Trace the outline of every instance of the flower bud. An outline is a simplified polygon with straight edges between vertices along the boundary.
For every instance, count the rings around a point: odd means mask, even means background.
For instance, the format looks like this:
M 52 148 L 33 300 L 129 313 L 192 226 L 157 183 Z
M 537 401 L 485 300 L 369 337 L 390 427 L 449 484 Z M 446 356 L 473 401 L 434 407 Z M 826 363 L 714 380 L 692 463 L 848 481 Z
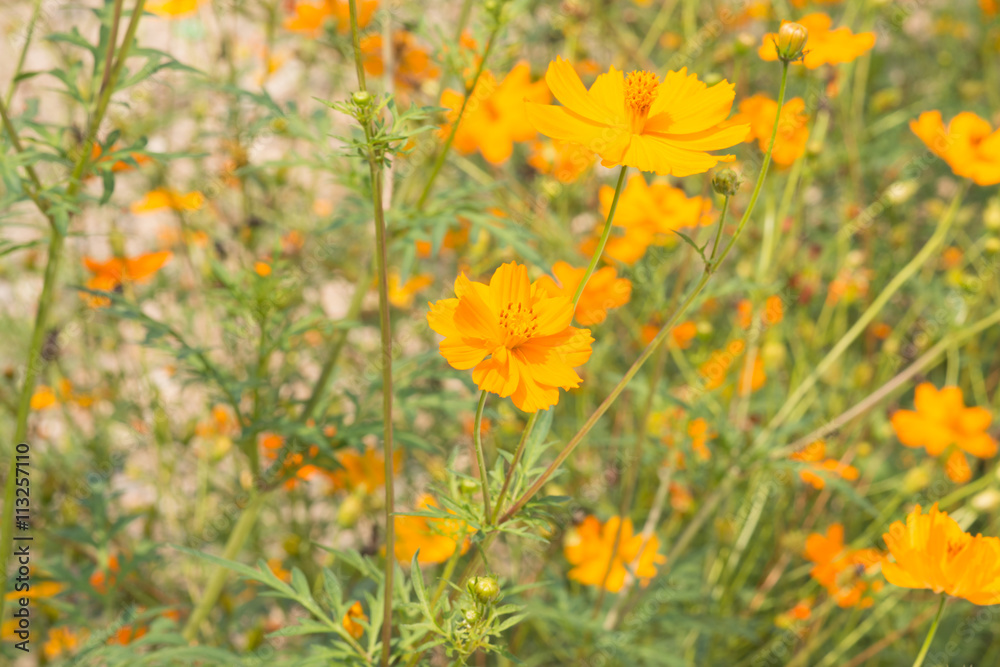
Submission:
M 732 169 L 727 168 L 716 173 L 713 178 L 712 183 L 715 192 L 721 195 L 728 196 L 734 195 L 738 190 L 740 186 L 740 179 L 736 172 Z
M 472 577 L 467 585 L 469 591 L 478 602 L 482 604 L 489 604 L 495 601 L 499 597 L 500 589 L 498 582 L 494 577 L 486 576 Z
M 478 610 L 473 608 L 474 609 L 469 609 L 463 612 L 464 619 L 467 624 L 472 625 L 476 624 L 481 618 L 481 614 Z
M 779 30 L 776 41 L 776 45 L 779 58 L 786 62 L 792 62 L 798 60 L 803 57 L 803 50 L 808 37 L 808 32 L 806 28 L 799 23 L 789 22 L 783 24 Z
M 349 495 L 341 503 L 337 513 L 337 522 L 340 527 L 345 528 L 351 528 L 357 523 L 363 512 L 363 503 L 361 499 L 354 495 Z
M 357 91 L 352 94 L 352 102 L 358 107 L 363 109 L 369 107 L 374 100 L 373 96 L 368 91 Z

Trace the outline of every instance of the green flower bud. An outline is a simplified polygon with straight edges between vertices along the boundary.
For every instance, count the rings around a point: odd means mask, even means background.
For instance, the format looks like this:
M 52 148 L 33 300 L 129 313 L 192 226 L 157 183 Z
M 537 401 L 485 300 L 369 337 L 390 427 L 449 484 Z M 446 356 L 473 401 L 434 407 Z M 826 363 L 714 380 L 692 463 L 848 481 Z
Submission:
M 741 183 L 738 174 L 732 169 L 727 168 L 716 173 L 713 178 L 712 183 L 715 192 L 721 195 L 728 196 L 734 195 L 739 189 Z
M 352 94 L 352 100 L 355 105 L 363 109 L 371 106 L 374 100 L 373 96 L 368 91 L 357 91 Z
M 486 576 L 475 577 L 470 579 L 467 585 L 469 591 L 476 600 L 482 604 L 490 604 L 498 599 L 500 592 L 500 588 L 498 582 L 494 577 Z

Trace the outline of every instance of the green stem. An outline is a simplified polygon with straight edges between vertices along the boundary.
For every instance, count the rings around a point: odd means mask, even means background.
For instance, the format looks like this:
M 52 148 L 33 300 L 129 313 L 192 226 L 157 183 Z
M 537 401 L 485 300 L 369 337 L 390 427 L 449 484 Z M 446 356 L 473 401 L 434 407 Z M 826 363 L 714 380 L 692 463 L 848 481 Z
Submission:
M 962 187 L 956 195 L 948 210 L 939 222 L 936 230 L 921 250 L 890 282 L 855 323 L 801 383 L 797 386 L 759 437 L 759 443 L 785 421 L 807 392 L 811 390 L 821 376 L 831 367 L 877 315 L 891 298 L 923 265 L 938 248 L 945 239 L 959 208 L 966 188 Z
M 27 53 L 33 36 L 35 27 L 41 10 L 42 0 L 35 0 L 32 13 L 27 27 L 23 45 L 20 52 L 16 68 L 4 100 L 6 106 L 9 106 L 15 92 L 17 83 L 17 77 L 21 74 L 26 58 Z
M 383 451 L 385 470 L 385 519 L 386 553 L 384 568 L 384 597 L 381 662 L 382 667 L 389 666 L 391 654 L 394 564 L 394 510 L 393 425 L 392 335 L 388 293 L 387 248 L 383 194 L 383 171 L 381 159 L 373 145 L 375 134 L 374 122 L 368 120 L 362 124 L 368 144 L 367 158 L 369 167 L 376 239 L 376 269 L 378 277 L 379 317 L 382 352 L 381 356 L 383 408 Z M 350 17 L 359 87 L 361 91 L 366 91 L 363 64 L 359 43 L 359 33 L 356 0 L 349 0 Z
M 552 463 L 526 491 L 515 501 L 511 507 L 499 520 L 501 524 L 511 520 L 541 488 L 571 454 L 600 418 L 606 412 L 653 353 L 666 338 L 679 318 L 699 296 L 711 277 L 724 260 L 735 244 L 753 213 L 762 185 L 767 173 L 779 125 L 777 118 L 772 131 L 771 141 L 749 203 L 733 236 L 724 249 L 717 261 L 713 261 L 690 293 L 665 323 L 656 336 L 644 350 L 611 392 L 585 422 L 578 432 L 570 439 Z M 785 98 L 788 64 L 784 62 L 779 92 L 778 109 L 782 106 Z
M 500 25 L 499 20 L 491 32 L 471 84 L 467 89 L 457 116 L 451 127 L 450 131 L 442 148 L 435 161 L 429 178 L 416 204 L 417 211 L 422 210 L 429 196 L 435 181 L 444 164 L 463 117 L 469 101 L 475 92 L 490 53 L 493 47 Z
M 939 625 L 946 602 L 947 596 L 941 594 L 938 609 L 931 626 L 920 651 L 915 660 L 912 667 L 921 667 L 932 643 L 935 634 Z
M 212 610 L 231 571 L 226 568 L 216 565 L 202 596 L 183 629 L 182 636 L 189 642 L 195 639 L 200 625 L 205 621 Z M 250 535 L 263 506 L 267 494 L 261 493 L 252 497 L 249 503 L 243 511 L 227 541 L 222 557 L 228 560 L 234 560 L 239 554 Z
M 586 272 L 578 285 L 574 296 L 573 303 L 575 308 L 579 301 L 591 276 L 600 260 L 612 229 L 614 216 L 625 181 L 625 177 L 628 169 L 627 165 L 622 165 L 614 194 L 600 239 L 587 268 Z
M 709 263 L 713 262 L 716 255 L 727 215 L 731 196 L 727 194 L 724 197 L 723 205 L 721 211 L 718 225 L 710 257 L 709 258 Z
M 57 227 L 53 226 L 50 232 L 50 241 L 42 291 L 39 300 L 27 356 L 24 379 L 18 401 L 15 435 L 10 450 L 10 460 L 4 490 L 4 501 L 1 526 L 4 537 L 0 546 L 0 616 L 4 610 L 8 565 L 14 542 L 10 537 L 14 521 L 14 514 L 16 479 L 16 465 L 15 446 L 25 440 L 31 399 L 39 369 L 43 363 L 41 352 L 45 338 L 48 319 L 51 310 L 65 238 Z
M 488 526 L 493 515 L 491 509 L 489 494 L 489 482 L 483 447 L 481 440 L 481 427 L 482 417 L 487 397 L 487 391 L 482 390 L 475 415 L 473 430 L 473 438 L 478 466 L 483 498 L 484 514 L 484 525 Z
M 535 425 L 539 412 L 532 413 L 523 431 L 519 442 L 495 504 L 492 522 L 495 523 L 499 512 L 502 511 L 502 507 L 514 475 L 525 450 L 527 441 Z

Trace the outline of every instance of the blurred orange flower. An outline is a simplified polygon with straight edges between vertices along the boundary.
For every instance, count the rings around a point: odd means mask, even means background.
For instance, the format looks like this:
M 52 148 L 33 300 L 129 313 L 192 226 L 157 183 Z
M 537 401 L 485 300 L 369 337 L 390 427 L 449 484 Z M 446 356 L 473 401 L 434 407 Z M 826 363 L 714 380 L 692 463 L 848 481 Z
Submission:
M 985 459 L 995 456 L 998 450 L 997 442 L 986 432 L 993 418 L 990 411 L 981 407 L 965 407 L 961 391 L 959 387 L 944 387 L 939 391 L 930 383 L 924 382 L 916 388 L 914 401 L 915 411 L 899 410 L 892 415 L 891 422 L 899 440 L 908 447 L 923 447 L 930 456 L 939 456 L 951 445 L 977 458 Z
M 70 628 L 65 626 L 50 628 L 46 641 L 43 646 L 43 653 L 48 660 L 53 660 L 62 655 L 74 652 L 80 643 L 80 639 L 76 632 Z
M 692 341 L 697 334 L 697 325 L 692 321 L 685 321 L 676 326 L 671 329 L 671 337 L 670 342 L 679 349 L 688 349 Z M 646 343 L 651 342 L 652 338 Z
M 172 256 L 171 251 L 160 251 L 136 256 L 131 258 L 114 258 L 101 262 L 88 257 L 83 257 L 83 263 L 92 276 L 84 285 L 89 289 L 97 291 L 112 292 L 125 282 L 142 282 L 155 275 Z M 110 300 L 104 297 L 81 294 L 91 307 L 102 307 L 110 304 Z
M 120 566 L 119 561 L 116 555 L 111 555 L 108 559 L 106 567 L 98 567 L 92 574 L 89 580 L 91 587 L 97 592 L 101 594 L 106 594 L 110 587 L 114 586 L 117 582 L 117 574 L 120 573 Z
M 527 62 L 519 62 L 498 86 L 493 74 L 487 71 L 482 73 L 455 134 L 453 146 L 459 153 L 466 155 L 479 150 L 486 161 L 492 164 L 501 164 L 511 157 L 514 142 L 528 141 L 536 136 L 535 130 L 528 120 L 524 110 L 525 99 L 546 104 L 551 99 L 543 81 L 532 82 L 530 66 Z M 447 88 L 441 95 L 440 105 L 450 110 L 447 116 L 447 124 L 441 128 L 440 135 L 445 138 L 451 133 L 451 125 L 457 120 L 464 98 L 463 93 Z
M 542 140 L 534 140 L 531 145 L 532 152 L 527 160 L 528 164 L 541 174 L 552 175 L 561 183 L 571 183 L 576 181 L 580 175 L 593 165 L 595 158 L 594 153 L 577 144 L 560 141 Z
M 470 232 L 471 224 L 469 220 L 465 218 L 459 217 L 459 227 L 450 229 L 445 233 L 439 249 L 446 249 L 453 250 L 461 247 L 468 243 Z M 427 240 L 416 240 L 416 246 L 417 256 L 421 258 L 430 258 L 433 248 L 432 242 Z
M 904 588 L 927 589 L 965 599 L 977 605 L 991 605 L 1000 603 L 1000 538 L 969 534 L 963 531 L 957 522 L 935 504 L 926 515 L 918 504 L 907 517 L 906 523 L 894 522 L 883 536 L 890 553 L 881 563 L 883 575 L 889 583 Z
M 641 533 L 634 535 L 632 522 L 627 517 L 622 525 L 620 517 L 614 516 L 603 523 L 593 516 L 588 516 L 568 533 L 564 545 L 564 555 L 573 567 L 568 573 L 568 577 L 585 585 L 600 586 L 604 583 L 606 591 L 617 592 L 623 587 L 627 574 L 632 574 L 639 579 L 642 586 L 646 586 L 657 571 L 656 566 L 666 562 L 666 557 L 658 553 L 660 539 L 654 534 L 647 538 Z M 618 551 L 612 564 L 612 550 L 620 525 L 621 535 Z
M 334 488 L 338 490 L 361 490 L 366 493 L 372 493 L 385 484 L 385 462 L 383 452 L 373 447 L 367 447 L 363 454 L 352 448 L 342 449 L 335 454 L 335 458 L 342 468 L 326 473 Z M 403 454 L 402 450 L 396 450 L 393 455 L 393 470 L 397 474 L 401 466 Z
M 605 267 L 592 274 L 580 298 L 575 311 L 575 318 L 579 324 L 587 326 L 602 323 L 606 318 L 608 310 L 625 305 L 630 300 L 632 284 L 627 278 L 617 278 L 617 271 L 612 267 Z M 559 261 L 551 268 L 556 281 L 547 275 L 541 277 L 536 283 L 539 287 L 553 297 L 560 296 L 568 300 L 572 299 L 587 268 L 576 268 L 563 261 Z
M 676 242 L 676 236 L 672 231 L 690 227 L 704 226 L 712 223 L 710 199 L 697 196 L 688 198 L 683 190 L 658 181 L 648 184 L 642 174 L 636 174 L 630 177 L 620 196 L 614 222 L 615 231 L 623 233 L 611 235 L 604 250 L 607 256 L 630 265 L 639 260 L 645 253 L 649 245 L 666 245 Z M 599 195 L 602 207 L 602 214 L 606 217 L 613 199 L 614 187 L 602 186 Z M 593 238 L 581 245 L 581 250 L 589 256 L 596 247 L 597 238 Z
M 405 284 L 400 284 L 399 273 L 393 273 L 388 276 L 388 296 L 391 303 L 398 308 L 405 309 L 411 307 L 415 299 L 416 294 L 433 283 L 433 277 L 429 274 L 421 274 L 410 277 Z
M 809 135 L 808 116 L 805 112 L 805 101 L 797 97 L 789 100 L 782 106 L 778 123 L 778 128 L 771 160 L 778 166 L 789 166 L 805 153 Z M 756 140 L 761 151 L 767 152 L 778 113 L 778 103 L 761 92 L 740 102 L 737 113 L 727 123 L 748 123 L 751 131 L 744 141 L 749 142 Z
M 824 440 L 817 440 L 791 455 L 791 460 L 810 463 L 812 470 L 804 468 L 798 473 L 802 480 L 817 489 L 824 489 L 826 480 L 816 472 L 825 472 L 835 474 L 846 480 L 856 480 L 860 473 L 855 467 L 842 463 L 836 459 L 826 458 L 826 446 Z
M 827 530 L 826 535 L 813 533 L 808 536 L 805 548 L 805 557 L 814 563 L 809 575 L 826 589 L 841 608 L 857 606 L 867 608 L 873 604 L 873 598 L 864 595 L 870 589 L 877 591 L 881 586 L 871 585 L 859 576 L 878 566 L 880 555 L 873 550 L 853 550 L 846 548 L 843 541 L 844 527 L 839 523 L 834 523 Z
M 364 633 L 364 628 L 357 620 L 368 622 L 369 619 L 364 612 L 361 603 L 355 600 L 342 619 L 342 624 L 344 628 L 355 640 L 360 640 Z
M 190 211 L 199 210 L 204 204 L 204 195 L 196 191 L 182 193 L 172 190 L 161 188 L 149 192 L 140 200 L 131 204 L 130 209 L 133 214 L 142 214 L 154 212 L 165 209 L 171 209 L 177 211 Z
M 709 439 L 714 439 L 718 434 L 709 430 L 708 422 L 703 418 L 696 418 L 689 423 L 687 429 L 687 433 L 692 439 L 692 449 L 697 457 L 704 462 L 711 458 L 711 452 L 708 448 L 707 443 Z
M 413 34 L 404 30 L 397 30 L 393 35 L 392 47 L 394 56 L 393 61 L 395 68 L 393 76 L 396 88 L 400 91 L 408 91 L 417 89 L 426 81 L 440 75 L 440 69 L 433 63 L 427 50 L 420 45 Z M 373 76 L 381 76 L 384 71 L 384 62 L 382 57 L 383 39 L 379 32 L 366 37 L 359 42 L 364 56 L 364 69 Z
M 833 65 L 850 62 L 873 48 L 876 40 L 875 32 L 866 32 L 855 34 L 846 26 L 831 30 L 832 19 L 824 13 L 814 13 L 803 17 L 795 22 L 807 28 L 808 34 L 804 58 L 799 62 L 809 69 L 815 69 L 825 64 Z M 775 43 L 777 33 L 769 33 L 764 35 L 762 44 L 758 51 L 759 56 L 766 61 L 774 61 L 778 59 Z M 791 21 L 782 21 L 783 26 Z
M 431 305 L 427 318 L 431 328 L 444 337 L 438 348 L 451 366 L 460 370 L 474 369 L 473 379 L 480 389 L 505 397 L 510 396 L 517 407 L 527 413 L 543 410 L 559 402 L 559 389 L 577 388 L 582 381 L 574 369 L 589 360 L 593 340 L 589 330 L 572 327 L 573 305 L 567 298 L 549 295 L 537 281 L 533 284 L 529 281 L 526 266 L 510 263 L 498 268 L 488 284 L 471 282 L 463 273 L 455 281 L 456 298 L 441 300 Z
M 934 154 L 943 159 L 957 176 L 969 178 L 979 186 L 988 186 L 1000 183 L 1000 128 L 994 131 L 989 122 L 970 112 L 960 112 L 945 128 L 940 111 L 926 111 L 915 120 L 910 122 L 910 128 Z
M 397 560 L 408 564 L 419 550 L 418 561 L 421 565 L 445 562 L 459 547 L 463 555 L 470 545 L 466 535 L 471 532 L 467 524 L 458 520 L 408 515 L 398 515 L 394 517 L 395 535 L 394 553 Z M 416 510 L 425 510 L 439 505 L 431 495 L 423 495 L 418 501 Z
M 719 163 L 734 160 L 732 155 L 718 156 L 706 152 L 732 147 L 743 140 L 749 128 L 745 126 L 721 126 L 731 109 L 735 94 L 733 85 L 725 81 L 709 87 L 684 68 L 667 73 L 662 82 L 656 74 L 646 71 L 634 71 L 627 76 L 612 66 L 608 73 L 599 75 L 589 90 L 584 87 L 577 73 L 568 61 L 558 58 L 548 66 L 545 80 L 553 94 L 564 106 L 554 106 L 526 100 L 528 118 L 539 132 L 553 139 L 578 144 L 599 155 L 604 166 L 626 165 L 663 175 L 685 176 L 705 172 Z

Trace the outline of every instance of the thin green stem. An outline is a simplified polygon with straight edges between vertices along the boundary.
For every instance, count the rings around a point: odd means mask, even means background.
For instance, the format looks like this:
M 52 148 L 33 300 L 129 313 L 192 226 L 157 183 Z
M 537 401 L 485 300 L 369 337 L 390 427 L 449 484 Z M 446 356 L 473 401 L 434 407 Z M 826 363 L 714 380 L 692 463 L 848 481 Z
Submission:
M 220 595 L 230 572 L 226 567 L 216 566 L 202 596 L 183 629 L 182 636 L 189 642 L 196 638 L 199 627 L 208 617 Z M 222 557 L 228 560 L 234 560 L 239 554 L 250 535 L 263 506 L 267 494 L 261 493 L 252 497 L 249 503 L 243 511 L 227 541 Z
M 948 210 L 939 222 L 934 233 L 924 246 L 896 276 L 889 283 L 855 323 L 789 396 L 757 440 L 759 444 L 787 419 L 799 402 L 815 385 L 819 378 L 823 376 L 878 314 L 890 299 L 925 263 L 945 239 L 960 206 L 966 188 L 962 187 L 956 195 Z
M 735 244 L 753 213 L 762 185 L 767 173 L 779 125 L 777 118 L 772 131 L 772 136 L 750 201 L 733 236 L 717 260 L 712 262 L 689 294 L 668 319 L 652 341 L 647 346 L 619 382 L 564 447 L 552 463 L 539 477 L 513 504 L 509 510 L 503 514 L 498 523 L 504 523 L 511 520 L 544 485 L 572 453 L 601 417 L 611 406 L 657 348 L 662 344 L 681 315 L 692 305 Z M 784 62 L 778 101 L 779 109 L 783 105 L 786 89 L 788 64 Z
M 52 227 L 42 290 L 39 300 L 25 365 L 25 372 L 17 406 L 16 430 L 10 449 L 10 460 L 5 481 L 2 523 L 4 538 L 0 547 L 0 616 L 3 611 L 7 581 L 7 567 L 14 544 L 9 532 L 13 529 L 16 481 L 16 459 L 14 447 L 25 440 L 31 399 L 39 370 L 44 363 L 41 354 L 62 256 L 64 237 L 57 227 Z
M 728 211 L 729 203 L 730 205 L 731 195 L 726 194 L 724 198 L 723 204 L 720 215 L 719 221 L 711 253 L 709 259 L 709 263 L 713 262 L 717 253 L 721 237 Z
M 603 230 L 600 238 L 583 277 L 577 287 L 574 296 L 573 303 L 575 308 L 579 301 L 591 276 L 600 260 L 612 229 L 614 216 L 625 181 L 625 177 L 628 169 L 627 165 L 622 165 L 612 201 L 609 210 Z
M 488 58 L 494 44 L 500 25 L 499 20 L 491 32 L 485 47 L 471 85 L 468 86 L 457 116 L 451 126 L 450 131 L 442 148 L 435 161 L 429 178 L 415 206 L 418 211 L 423 209 L 432 190 L 435 181 L 445 162 L 467 107 L 469 101 L 475 93 Z
M 495 523 L 501 510 L 514 475 L 524 453 L 528 439 L 535 425 L 539 412 L 532 413 L 522 432 L 521 436 L 495 504 L 492 522 Z
M 383 194 L 383 177 L 382 156 L 378 154 L 374 146 L 375 130 L 373 121 L 369 120 L 362 124 L 368 144 L 367 158 L 369 167 L 376 240 L 376 270 L 378 277 L 379 317 L 382 353 L 381 358 L 383 406 L 383 453 L 385 464 L 385 519 L 386 553 L 384 568 L 384 605 L 383 612 L 381 666 L 385 667 L 389 665 L 391 654 L 394 578 L 394 478 L 393 423 L 392 335 L 388 293 L 387 244 Z M 361 56 L 356 0 L 349 0 L 350 18 L 359 88 L 366 92 L 362 55 Z
M 912 667 L 921 667 L 928 652 L 940 622 L 945 605 L 947 600 L 947 596 L 942 594 L 940 600 L 937 611 L 931 626 L 920 651 L 915 660 Z
M 481 393 L 478 403 L 473 426 L 473 439 L 479 471 L 480 481 L 482 490 L 484 513 L 484 525 L 489 525 L 493 515 L 491 509 L 489 494 L 489 481 L 481 435 L 481 426 L 483 413 L 487 397 L 487 393 L 484 389 Z
M 30 44 L 33 37 L 34 31 L 40 12 L 42 4 L 42 0 L 35 0 L 32 13 L 26 29 L 24 40 L 13 76 L 4 99 L 5 106 L 9 106 L 12 100 L 17 84 L 17 78 L 22 72 Z

